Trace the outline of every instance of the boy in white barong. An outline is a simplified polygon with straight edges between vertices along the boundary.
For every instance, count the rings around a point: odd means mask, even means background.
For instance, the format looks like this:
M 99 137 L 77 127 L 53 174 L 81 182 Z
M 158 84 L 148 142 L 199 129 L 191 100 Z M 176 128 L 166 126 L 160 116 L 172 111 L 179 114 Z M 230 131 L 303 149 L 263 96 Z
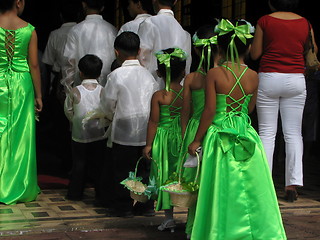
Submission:
M 131 18 L 133 18 L 133 20 L 129 21 L 122 25 L 118 32 L 118 35 L 123 32 L 126 31 L 131 31 L 135 33 L 138 33 L 139 25 L 147 18 L 153 15 L 153 8 L 152 4 L 150 0 L 129 0 L 128 3 L 127 9 Z
M 82 0 L 82 3 L 86 16 L 85 20 L 75 25 L 69 32 L 64 52 L 64 56 L 67 57 L 68 64 L 64 70 L 64 78 L 60 81 L 65 87 L 66 94 L 69 94 L 71 88 L 80 84 L 80 82 L 77 65 L 80 58 L 87 54 L 93 54 L 98 56 L 103 61 L 103 68 L 100 76 L 98 80 L 101 85 L 104 86 L 106 81 L 107 76 L 110 72 L 110 67 L 115 57 L 113 49 L 113 45 L 117 32 L 116 28 L 111 24 L 104 20 L 100 13 L 104 10 L 104 0 Z
M 159 51 L 163 49 L 172 48 L 178 47 L 186 52 L 188 56 L 186 66 L 186 74 L 190 73 L 191 59 L 191 37 L 189 33 L 182 28 L 178 21 L 174 18 L 174 14 L 171 9 L 175 4 L 177 0 L 152 0 L 154 8 L 157 13 L 157 15 L 148 18 L 143 22 L 140 25 L 138 32 L 141 42 L 141 50 L 139 56 L 141 62 L 153 75 L 157 81 L 161 89 L 164 88 L 164 82 L 158 77 L 156 72 L 157 68 L 157 62 L 156 58 L 154 54 Z
M 115 186 L 114 191 L 113 211 L 108 213 L 108 216 L 125 217 L 133 217 L 133 199 L 131 199 L 129 191 L 119 183 L 127 177 L 130 171 L 134 171 L 137 160 L 142 156 L 142 150 L 146 143 L 146 136 L 147 126 L 150 110 L 150 104 L 152 95 L 157 89 L 157 84 L 150 72 L 139 63 L 137 56 L 139 52 L 140 40 L 138 35 L 132 32 L 127 31 L 120 34 L 115 41 L 114 46 L 118 61 L 122 65 L 109 74 L 105 88 L 102 93 L 101 108 L 105 113 L 108 119 L 112 121 L 111 125 L 112 159 Z M 148 180 L 149 176 L 150 162 L 142 161 L 139 165 L 139 170 L 143 170 L 138 174 Z M 153 201 L 148 201 L 143 210 L 142 215 L 154 215 L 154 210 Z

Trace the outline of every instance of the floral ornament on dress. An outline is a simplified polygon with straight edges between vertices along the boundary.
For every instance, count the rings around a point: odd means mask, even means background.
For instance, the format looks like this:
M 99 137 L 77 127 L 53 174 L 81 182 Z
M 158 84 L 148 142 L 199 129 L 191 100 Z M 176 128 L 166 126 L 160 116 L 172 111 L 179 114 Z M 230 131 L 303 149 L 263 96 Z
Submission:
M 171 70 L 170 61 L 172 57 L 176 57 L 182 59 L 180 60 L 184 60 L 187 58 L 187 54 L 183 50 L 179 48 L 175 48 L 173 52 L 171 53 L 167 53 L 163 51 L 158 51 L 160 52 L 155 53 L 155 55 L 158 60 L 160 64 L 164 64 L 166 68 L 166 82 L 165 87 L 166 91 L 169 91 L 171 80 Z

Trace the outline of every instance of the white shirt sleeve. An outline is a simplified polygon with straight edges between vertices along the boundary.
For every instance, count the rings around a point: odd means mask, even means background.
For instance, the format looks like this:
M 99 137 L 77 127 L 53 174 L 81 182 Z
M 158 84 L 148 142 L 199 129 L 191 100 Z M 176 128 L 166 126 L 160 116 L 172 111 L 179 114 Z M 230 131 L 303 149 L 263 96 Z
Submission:
M 116 107 L 118 94 L 118 90 L 114 80 L 110 79 L 110 77 L 109 76 L 105 87 L 102 91 L 103 91 L 101 94 L 101 108 L 104 113 L 109 120 L 112 121 L 115 111 Z
M 76 36 L 71 32 L 69 32 L 66 44 L 64 51 L 64 55 L 67 59 L 66 66 L 62 69 L 63 73 L 63 77 L 60 83 L 64 86 L 66 94 L 69 94 L 73 86 L 74 80 L 75 82 L 76 68 L 77 68 L 76 63 L 76 55 L 77 49 Z

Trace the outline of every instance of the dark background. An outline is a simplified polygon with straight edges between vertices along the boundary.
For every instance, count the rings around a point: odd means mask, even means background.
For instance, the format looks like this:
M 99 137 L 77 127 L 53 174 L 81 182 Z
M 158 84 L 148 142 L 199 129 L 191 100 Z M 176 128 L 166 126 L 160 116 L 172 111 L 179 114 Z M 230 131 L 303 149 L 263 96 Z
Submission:
M 25 10 L 22 16 L 25 19 L 35 26 L 39 37 L 39 49 L 43 51 L 50 32 L 51 31 L 61 26 L 59 15 L 59 5 L 63 0 L 48 1 L 40 0 L 26 0 L 26 5 Z M 224 17 L 220 15 L 220 5 L 219 1 L 209 0 L 193 0 L 191 4 L 191 25 L 186 30 L 193 34 L 194 31 L 200 26 L 211 21 L 215 18 Z M 309 19 L 313 26 L 316 37 L 316 39 L 320 39 L 320 28 L 319 9 L 316 5 L 316 0 L 301 0 L 299 9 L 297 13 Z M 270 13 L 267 0 L 247 0 L 247 10 L 246 19 L 255 25 L 258 18 L 265 14 Z M 115 25 L 115 1 L 107 0 L 103 14 L 104 19 Z M 131 20 L 126 10 L 124 10 L 125 21 Z M 121 2 L 125 2 L 125 0 L 121 0 Z M 115 26 L 119 28 L 121 26 Z

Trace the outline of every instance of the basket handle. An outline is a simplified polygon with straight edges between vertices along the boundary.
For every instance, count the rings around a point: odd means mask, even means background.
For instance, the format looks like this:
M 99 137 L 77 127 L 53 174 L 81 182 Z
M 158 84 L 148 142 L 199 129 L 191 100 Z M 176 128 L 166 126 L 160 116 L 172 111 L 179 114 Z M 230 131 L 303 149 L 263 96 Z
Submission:
M 195 183 L 197 180 L 199 175 L 200 165 L 200 158 L 198 153 L 196 150 L 195 155 L 196 153 L 198 163 L 197 168 L 196 175 L 194 181 Z M 181 163 L 179 167 L 179 177 L 178 181 L 180 185 L 181 182 L 182 172 L 182 168 L 183 164 L 185 161 L 181 161 Z M 183 157 L 184 160 L 188 152 L 186 152 Z
M 135 168 L 134 176 L 136 179 L 136 177 L 138 166 L 140 162 L 143 158 L 143 156 L 141 156 L 137 161 Z M 154 162 L 157 168 L 158 172 L 157 180 L 159 180 L 160 176 L 159 173 L 160 173 L 158 165 L 156 161 L 152 158 L 151 158 Z
M 140 157 L 137 161 L 135 168 L 134 176 L 136 179 L 137 169 L 139 164 L 142 158 L 143 160 L 143 157 L 142 157 Z

